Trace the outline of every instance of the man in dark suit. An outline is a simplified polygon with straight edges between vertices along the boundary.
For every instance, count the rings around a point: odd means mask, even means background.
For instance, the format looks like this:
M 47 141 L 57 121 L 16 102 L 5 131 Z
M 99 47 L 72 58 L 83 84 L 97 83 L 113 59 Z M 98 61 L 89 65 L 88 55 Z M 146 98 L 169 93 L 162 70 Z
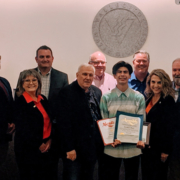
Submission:
M 12 135 L 11 135 L 15 128 L 14 122 L 13 124 L 12 121 L 12 103 L 13 101 L 11 88 L 9 83 L 5 78 L 1 77 L 0 78 L 0 166 L 5 161 L 8 149 L 8 142 L 11 141 L 12 137 Z
M 180 58 L 178 58 L 174 60 L 172 64 L 172 69 L 173 85 L 174 90 L 175 88 L 175 93 L 176 111 L 175 126 L 174 132 L 173 147 L 172 154 L 170 160 L 169 167 L 170 171 L 169 176 L 169 180 L 179 180 L 180 178 Z
M 79 68 L 76 74 L 77 80 L 72 83 L 61 90 L 57 99 L 57 109 L 58 113 L 57 118 L 57 124 L 59 135 L 60 136 L 63 150 L 63 176 L 64 180 L 93 180 L 93 173 L 96 160 L 98 159 L 103 152 L 103 144 L 99 130 L 96 121 L 101 118 L 99 106 L 100 99 L 102 94 L 100 90 L 95 86 L 91 85 L 93 80 L 95 70 L 93 66 L 88 64 L 82 64 Z
M 52 67 L 53 59 L 54 61 L 53 53 L 50 47 L 43 45 L 36 50 L 36 55 L 35 59 L 37 63 L 38 67 L 34 68 L 34 69 L 40 73 L 42 82 L 42 90 L 41 94 L 45 95 L 48 100 L 49 103 L 52 108 L 50 109 L 54 110 L 55 102 L 57 96 L 60 89 L 67 85 L 68 85 L 68 78 L 67 74 L 53 68 Z M 55 113 L 54 111 L 53 113 Z
M 52 110 L 53 108 L 54 110 L 54 103 L 58 94 L 59 90 L 65 86 L 68 85 L 68 78 L 67 74 L 64 73 L 53 68 L 52 69 L 52 64 L 54 59 L 52 51 L 50 48 L 44 45 L 44 46 L 39 47 L 36 52 L 36 56 L 35 59 L 38 65 L 38 67 L 34 69 L 36 70 L 40 73 L 42 82 L 42 91 L 41 93 L 46 96 L 51 106 L 53 106 Z
M 68 85 L 68 78 L 67 74 L 64 73 L 53 68 L 52 69 L 52 64 L 54 59 L 52 50 L 48 46 L 44 45 L 37 49 L 36 54 L 35 60 L 36 60 L 38 67 L 33 69 L 39 72 L 41 77 L 42 83 L 42 87 L 41 94 L 43 94 L 48 100 L 53 117 L 55 120 L 56 115 L 55 106 L 55 102 L 58 94 L 61 89 L 67 85 Z M 58 158 L 59 151 L 58 153 L 53 156 L 57 156 L 56 160 L 55 161 L 55 168 L 54 166 L 56 177 L 54 177 L 52 178 L 57 179 Z M 55 141 L 53 141 L 51 147 L 54 147 L 58 152 L 59 150 L 59 149 L 56 144 Z M 56 123 L 54 119 L 53 121 L 55 123 Z

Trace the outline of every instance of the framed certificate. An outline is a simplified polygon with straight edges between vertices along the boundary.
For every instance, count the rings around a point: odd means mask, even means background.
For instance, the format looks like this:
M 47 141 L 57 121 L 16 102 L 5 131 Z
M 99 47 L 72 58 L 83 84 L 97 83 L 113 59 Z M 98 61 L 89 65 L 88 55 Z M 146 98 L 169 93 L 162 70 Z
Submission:
M 117 111 L 116 117 L 116 121 L 114 135 L 114 139 L 118 139 L 119 140 L 123 143 L 135 143 L 135 144 L 140 140 L 142 140 L 142 136 L 143 122 L 143 115 L 134 114 L 122 112 L 121 111 Z
M 97 122 L 101 135 L 103 141 L 105 146 L 108 145 L 112 144 L 114 141 L 114 135 L 115 129 L 116 117 L 112 117 L 114 118 L 110 118 L 99 120 Z
M 142 141 L 147 145 L 149 145 L 150 137 L 151 123 L 149 122 L 144 122 L 143 125 L 142 137 Z

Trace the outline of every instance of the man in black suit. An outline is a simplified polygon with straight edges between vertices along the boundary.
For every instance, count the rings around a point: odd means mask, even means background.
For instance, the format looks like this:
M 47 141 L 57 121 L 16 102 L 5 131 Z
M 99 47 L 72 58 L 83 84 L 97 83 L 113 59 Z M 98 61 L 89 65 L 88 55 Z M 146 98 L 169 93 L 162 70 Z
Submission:
M 12 134 L 15 128 L 14 122 L 13 124 L 12 122 L 12 103 L 13 101 L 11 88 L 9 83 L 5 78 L 1 77 L 0 78 L 0 166 L 5 161 L 8 149 L 8 142 L 11 141 L 12 137 L 11 133 Z
M 96 160 L 98 159 L 103 152 L 103 144 L 99 130 L 96 121 L 101 119 L 99 104 L 102 92 L 95 86 L 91 85 L 93 80 L 95 70 L 93 66 L 89 64 L 82 64 L 79 68 L 76 74 L 77 80 L 72 83 L 61 90 L 57 99 L 57 109 L 58 113 L 57 118 L 57 124 L 59 135 L 60 136 L 63 150 L 63 176 L 64 180 L 93 180 L 93 173 Z

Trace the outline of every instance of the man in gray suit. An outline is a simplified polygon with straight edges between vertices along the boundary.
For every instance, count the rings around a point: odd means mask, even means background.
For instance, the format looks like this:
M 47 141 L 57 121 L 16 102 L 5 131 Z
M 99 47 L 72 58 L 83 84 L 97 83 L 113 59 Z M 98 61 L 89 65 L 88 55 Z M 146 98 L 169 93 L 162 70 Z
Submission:
M 54 59 L 52 51 L 48 46 L 44 45 L 37 49 L 36 54 L 35 60 L 36 60 L 38 67 L 35 68 L 35 70 L 39 72 L 41 77 L 42 83 L 42 89 L 41 94 L 45 95 L 48 100 L 49 103 L 51 108 L 52 114 L 55 120 L 56 114 L 55 110 L 56 108 L 56 103 L 57 96 L 60 90 L 67 85 L 68 85 L 68 78 L 67 74 L 64 73 L 53 68 L 52 69 L 52 64 Z M 51 161 L 54 161 L 54 165 L 52 168 L 54 171 L 54 177 L 52 177 L 52 180 L 57 180 L 58 157 L 59 149 L 56 145 L 55 141 L 54 141 L 51 143 L 55 142 L 51 146 L 54 151 L 54 159 Z
M 54 59 L 52 51 L 49 47 L 44 45 L 44 46 L 39 47 L 36 52 L 36 56 L 35 59 L 38 65 L 38 67 L 34 69 L 36 70 L 40 73 L 42 82 L 42 91 L 41 93 L 46 96 L 51 106 L 54 106 L 57 95 L 60 89 L 67 85 L 68 85 L 68 78 L 67 74 L 64 73 L 53 68 L 52 69 L 52 64 Z

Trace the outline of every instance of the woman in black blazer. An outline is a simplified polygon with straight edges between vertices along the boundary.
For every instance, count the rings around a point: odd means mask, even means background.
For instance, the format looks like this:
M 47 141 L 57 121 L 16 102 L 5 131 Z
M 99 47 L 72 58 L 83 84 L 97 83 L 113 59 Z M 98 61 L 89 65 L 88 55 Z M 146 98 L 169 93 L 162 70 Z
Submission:
M 142 161 L 142 168 L 143 180 L 166 180 L 167 178 L 168 166 L 169 156 L 171 152 L 173 135 L 174 123 L 175 118 L 174 117 L 175 102 L 174 99 L 174 90 L 172 87 L 172 83 L 168 75 L 165 71 L 160 69 L 156 69 L 151 72 L 147 79 L 145 93 L 147 97 L 146 106 L 146 121 L 151 123 L 150 141 L 149 145 L 143 150 Z
M 19 91 L 17 93 L 18 97 L 15 102 L 14 107 L 14 121 L 16 126 L 15 139 L 15 145 L 14 145 L 17 164 L 18 164 L 20 175 L 20 180 L 37 180 L 35 179 L 41 180 L 52 179 L 53 171 L 51 162 L 53 157 L 53 153 L 51 149 L 52 131 L 51 115 L 50 114 L 47 100 L 45 96 L 40 95 L 41 89 L 41 78 L 38 72 L 34 70 L 26 70 L 21 73 L 18 84 Z

